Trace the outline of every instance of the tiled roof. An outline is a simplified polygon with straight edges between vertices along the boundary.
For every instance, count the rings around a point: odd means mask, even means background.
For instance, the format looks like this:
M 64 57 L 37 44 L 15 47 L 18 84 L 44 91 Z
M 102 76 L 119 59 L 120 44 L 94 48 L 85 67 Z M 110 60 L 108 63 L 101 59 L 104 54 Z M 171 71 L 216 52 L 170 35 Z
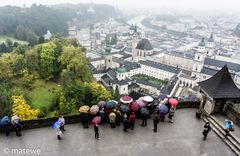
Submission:
M 173 73 L 178 74 L 180 71 L 180 69 L 178 68 L 163 64 L 147 60 L 145 61 L 139 61 L 139 63 L 147 66 L 151 66 L 151 67 L 159 69 Z
M 136 49 L 145 50 L 153 50 L 153 48 L 151 44 L 148 39 L 141 39 L 138 43 Z
M 235 84 L 229 72 L 227 65 L 225 65 L 222 69 L 213 76 L 210 78 L 204 81 L 200 82 L 199 83 L 200 88 L 213 98 L 239 98 L 240 100 L 240 91 Z

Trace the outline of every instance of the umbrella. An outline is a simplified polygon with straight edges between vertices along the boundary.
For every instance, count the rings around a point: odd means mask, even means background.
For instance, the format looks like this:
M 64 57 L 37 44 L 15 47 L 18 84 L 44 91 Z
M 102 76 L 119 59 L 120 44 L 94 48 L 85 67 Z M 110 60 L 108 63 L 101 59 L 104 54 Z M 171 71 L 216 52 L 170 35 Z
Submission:
M 98 104 L 99 108 L 104 108 L 106 106 L 106 102 L 104 101 L 100 101 Z
M 124 96 L 120 98 L 120 101 L 123 103 L 130 103 L 134 100 L 129 96 Z
M 90 112 L 93 114 L 95 114 L 99 111 L 99 107 L 97 105 L 93 105 L 90 109 Z
M 59 120 L 55 122 L 52 126 L 53 129 L 55 129 L 59 127 L 60 127 L 61 123 L 61 121 Z
M 136 110 L 137 112 L 140 107 L 137 102 L 133 102 L 130 106 L 130 108 L 131 110 L 136 112 Z
M 136 103 L 141 107 L 145 106 L 146 105 L 144 101 L 140 98 L 137 100 L 136 99 Z
M 165 105 L 160 105 L 159 109 L 160 113 L 167 114 L 168 112 L 168 107 Z
M 122 105 L 121 104 L 120 109 L 123 113 L 128 113 L 126 112 L 130 111 L 129 107 L 126 105 Z
M 97 116 L 93 118 L 92 123 L 95 124 L 99 124 L 101 120 L 101 117 L 99 116 Z
M 79 110 L 81 114 L 82 113 L 87 113 L 89 110 L 90 109 L 89 106 L 85 105 L 81 106 Z
M 114 108 L 116 106 L 117 102 L 118 101 L 112 100 L 111 100 L 107 102 L 106 107 L 107 108 Z
M 14 115 L 11 119 L 12 124 L 14 125 L 19 123 L 19 117 L 16 115 Z
M 150 96 L 145 96 L 141 98 L 144 100 L 142 101 L 148 102 L 152 102 L 154 99 Z
M 175 107 L 179 104 L 178 100 L 173 98 L 171 98 L 168 100 L 171 105 Z
M 161 94 L 157 97 L 161 100 L 161 99 L 165 99 L 169 97 L 165 94 Z
M 4 116 L 1 120 L 0 125 L 1 126 L 3 127 L 7 125 L 10 121 L 8 116 Z
M 141 107 L 141 114 L 144 115 L 149 115 L 149 110 L 147 108 L 143 107 L 142 109 Z
M 109 117 L 111 120 L 115 120 L 116 116 L 117 115 L 113 112 L 109 114 Z

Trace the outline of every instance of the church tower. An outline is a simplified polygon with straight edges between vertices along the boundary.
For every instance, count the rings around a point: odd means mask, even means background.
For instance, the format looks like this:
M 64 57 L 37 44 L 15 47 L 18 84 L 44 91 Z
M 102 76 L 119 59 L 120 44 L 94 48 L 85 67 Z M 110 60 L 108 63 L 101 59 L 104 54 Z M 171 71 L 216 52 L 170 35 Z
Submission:
M 108 42 L 105 49 L 105 57 L 104 55 L 105 59 L 104 57 L 105 61 L 105 69 L 113 68 L 112 67 L 112 57 L 111 50 L 111 46 Z
M 208 40 L 206 48 L 207 46 L 207 56 L 211 57 L 212 56 L 214 55 L 214 45 L 215 47 L 213 35 L 212 33 L 209 39 Z
M 132 57 L 133 61 L 136 61 L 137 57 L 137 50 L 136 49 L 138 41 L 137 26 L 135 25 L 132 37 Z
M 203 68 L 204 62 L 206 55 L 206 51 L 204 38 L 203 37 L 201 41 L 198 45 L 198 48 L 196 52 L 195 51 L 194 62 L 192 72 L 192 77 L 196 77 L 198 80 L 199 82 L 200 78 L 200 74 Z

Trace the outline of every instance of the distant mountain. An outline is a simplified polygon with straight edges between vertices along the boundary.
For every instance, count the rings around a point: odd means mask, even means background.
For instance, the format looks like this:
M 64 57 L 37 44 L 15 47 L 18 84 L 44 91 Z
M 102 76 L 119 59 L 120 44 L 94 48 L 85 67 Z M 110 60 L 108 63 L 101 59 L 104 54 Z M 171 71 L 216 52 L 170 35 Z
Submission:
M 79 24 L 89 25 L 98 22 L 102 21 L 111 17 L 116 17 L 120 12 L 113 7 L 109 5 L 101 4 L 80 4 L 76 5 L 66 4 L 47 6 L 33 4 L 30 8 L 24 8 L 9 6 L 0 7 L 0 35 L 14 36 L 18 39 L 26 40 L 27 36 L 41 36 L 45 34 L 49 29 L 53 33 L 63 34 L 67 34 L 67 23 L 70 21 L 77 20 Z
M 234 32 L 234 34 L 238 37 L 240 37 L 240 24 L 238 24 L 235 29 Z

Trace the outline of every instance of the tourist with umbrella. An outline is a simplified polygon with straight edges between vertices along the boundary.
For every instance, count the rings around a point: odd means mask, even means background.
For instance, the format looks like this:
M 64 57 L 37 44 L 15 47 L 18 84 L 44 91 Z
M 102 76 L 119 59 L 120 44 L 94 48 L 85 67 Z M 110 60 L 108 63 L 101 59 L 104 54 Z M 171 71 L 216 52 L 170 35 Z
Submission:
M 142 107 L 141 109 L 142 121 L 141 127 L 142 125 L 142 127 L 146 127 L 147 125 L 147 119 L 149 115 L 149 111 L 146 107 Z
M 124 118 L 123 121 L 123 131 L 126 132 L 127 132 L 127 130 L 129 127 L 129 121 L 126 113 L 124 113 L 123 118 Z
M 59 118 L 59 120 L 61 124 L 60 125 L 60 129 L 62 132 L 62 134 L 65 130 L 66 131 L 64 127 L 65 123 L 65 120 L 63 116 L 61 115 Z
M 55 129 L 58 141 L 59 140 L 61 140 L 61 136 L 62 132 L 60 129 L 61 121 L 59 120 L 57 121 L 53 124 L 52 128 Z
M 81 114 L 82 124 L 84 128 L 88 128 L 89 120 L 89 118 L 88 113 L 90 108 L 88 107 L 90 106 L 84 105 L 82 106 L 81 106 L 79 110 Z
M 142 97 L 142 100 L 146 102 L 144 103 L 147 103 L 147 109 L 149 110 L 150 114 L 153 113 L 154 109 L 154 107 L 152 103 L 154 101 L 153 97 L 149 96 L 146 96 Z M 150 117 L 150 116 L 149 115 L 149 117 Z
M 168 112 L 168 107 L 165 105 L 161 105 L 159 108 L 160 116 L 161 122 L 164 122 L 165 118 L 165 116 Z
M 11 118 L 11 122 L 14 127 L 14 128 L 16 132 L 16 136 L 20 137 L 21 135 L 21 131 L 22 125 L 20 123 L 20 118 L 16 115 L 15 115 Z
M 93 115 L 96 115 L 98 113 L 99 109 L 100 108 L 96 105 L 92 105 L 90 109 L 90 113 Z
M 169 112 L 168 119 L 169 117 L 169 122 L 172 123 L 173 123 L 173 119 L 175 110 L 174 107 L 171 107 Z
M 174 98 L 170 98 L 168 101 L 169 104 L 170 102 L 171 106 L 173 106 L 175 109 L 179 103 L 179 101 L 178 100 Z
M 11 125 L 10 120 L 8 116 L 5 116 L 1 119 L 0 126 L 1 127 L 5 129 L 5 135 L 8 136 L 9 136 L 10 133 L 9 128 Z
M 111 128 L 115 128 L 116 126 L 115 119 L 116 121 L 116 114 L 113 112 L 112 111 L 109 115 L 109 120 L 111 127 Z
M 95 139 L 100 139 L 99 136 L 99 124 L 101 120 L 101 117 L 99 116 L 97 116 L 93 118 L 92 122 L 94 125 Z
M 106 120 L 105 113 L 105 112 L 104 108 L 100 108 L 102 109 L 99 111 L 100 118 L 101 116 L 101 120 L 100 124 L 104 124 Z
M 105 101 L 101 101 L 98 103 L 98 107 L 101 109 L 105 107 L 106 106 L 106 102 Z
M 120 98 L 120 101 L 125 104 L 128 104 L 132 102 L 134 100 L 129 96 L 124 96 Z

